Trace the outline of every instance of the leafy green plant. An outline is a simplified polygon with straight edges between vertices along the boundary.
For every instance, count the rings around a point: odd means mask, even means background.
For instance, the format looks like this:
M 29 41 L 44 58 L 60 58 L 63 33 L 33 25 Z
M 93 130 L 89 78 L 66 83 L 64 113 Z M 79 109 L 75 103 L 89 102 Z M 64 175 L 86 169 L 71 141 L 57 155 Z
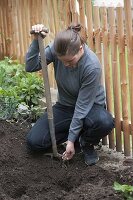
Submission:
M 41 77 L 40 79 L 37 75 L 36 77 L 35 74 L 28 73 L 26 74 L 21 78 L 22 77 L 17 77 L 16 84 L 17 82 L 17 86 L 15 86 L 16 90 L 18 94 L 21 98 L 22 101 L 26 103 L 29 107 L 33 106 L 38 105 L 39 101 L 38 101 L 44 94 L 44 89 L 43 87 Z
M 30 118 L 34 121 L 36 121 L 44 112 L 44 111 L 40 105 L 36 106 L 32 106 L 30 110 Z
M 11 118 L 13 115 L 18 116 L 14 113 L 17 112 L 17 109 L 20 104 L 24 104 L 29 107 L 27 108 L 33 110 L 33 107 L 37 114 L 38 116 L 38 111 L 40 111 L 40 109 L 38 105 L 39 103 L 39 99 L 43 97 L 44 95 L 44 90 L 42 77 L 40 76 L 36 73 L 29 73 L 25 72 L 25 70 L 24 65 L 19 64 L 16 60 L 14 61 L 6 57 L 5 56 L 5 60 L 0 61 L 0 72 L 1 70 L 0 77 L 0 106 L 1 110 L 0 114 L 0 118 Z M 35 114 L 35 112 L 34 110 L 34 114 Z
M 133 200 L 133 186 L 124 184 L 124 185 L 119 184 L 118 182 L 114 182 L 114 187 L 113 187 L 116 191 L 121 192 L 126 200 Z
M 15 111 L 17 106 L 18 106 L 20 99 L 16 94 L 16 92 L 14 88 L 10 89 L 12 88 L 6 90 L 1 88 L 0 86 L 0 118 L 3 119 L 9 119 L 13 117 Z

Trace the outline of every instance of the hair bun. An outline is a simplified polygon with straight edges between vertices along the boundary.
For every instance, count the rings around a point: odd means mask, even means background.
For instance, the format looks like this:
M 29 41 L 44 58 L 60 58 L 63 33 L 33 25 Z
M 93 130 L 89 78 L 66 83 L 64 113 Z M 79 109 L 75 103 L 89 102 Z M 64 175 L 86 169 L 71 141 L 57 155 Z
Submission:
M 79 24 L 75 25 L 72 25 L 68 26 L 67 30 L 74 30 L 76 32 L 80 32 L 81 30 L 81 25 Z

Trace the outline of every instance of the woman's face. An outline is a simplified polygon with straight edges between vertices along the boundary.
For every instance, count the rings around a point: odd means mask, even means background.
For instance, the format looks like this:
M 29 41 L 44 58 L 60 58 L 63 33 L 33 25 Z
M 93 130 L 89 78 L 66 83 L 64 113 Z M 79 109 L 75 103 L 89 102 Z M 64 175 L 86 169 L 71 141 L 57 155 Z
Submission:
M 72 56 L 72 55 L 58 56 L 58 59 L 67 67 L 73 67 L 77 64 L 79 60 L 82 56 L 84 52 L 83 47 L 81 46 L 79 51 L 76 55 Z

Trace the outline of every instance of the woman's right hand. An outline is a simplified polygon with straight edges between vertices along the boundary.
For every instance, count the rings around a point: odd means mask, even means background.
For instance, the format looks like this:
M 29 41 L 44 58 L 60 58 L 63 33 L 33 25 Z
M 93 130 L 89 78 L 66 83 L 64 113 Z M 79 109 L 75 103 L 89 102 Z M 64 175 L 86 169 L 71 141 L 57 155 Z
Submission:
M 70 141 L 67 141 L 66 151 L 63 153 L 62 159 L 65 160 L 69 160 L 74 156 L 75 152 L 74 143 Z
M 32 31 L 34 31 L 33 35 L 34 33 L 34 38 L 37 39 L 38 37 L 38 33 L 42 33 L 41 34 L 44 39 L 46 37 L 48 33 L 48 29 L 42 24 L 37 24 L 32 26 Z

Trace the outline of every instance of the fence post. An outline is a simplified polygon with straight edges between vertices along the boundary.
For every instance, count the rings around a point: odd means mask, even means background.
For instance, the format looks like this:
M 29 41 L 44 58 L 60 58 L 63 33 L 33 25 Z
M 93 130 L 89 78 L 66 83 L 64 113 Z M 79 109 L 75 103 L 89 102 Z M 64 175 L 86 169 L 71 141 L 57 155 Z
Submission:
M 117 9 L 116 7 L 117 20 L 117 24 L 118 42 L 119 52 L 120 68 L 120 72 L 121 88 L 121 92 L 122 108 L 123 126 L 124 144 L 124 148 L 126 152 L 130 150 L 126 150 L 127 147 L 130 146 L 129 143 L 130 141 L 127 140 L 129 137 L 130 132 L 129 127 L 128 107 L 128 91 L 127 74 L 126 64 L 125 55 L 125 49 L 124 32 L 123 14 L 123 9 L 122 7 L 118 7 Z M 121 135 L 118 135 L 117 133 L 117 140 L 118 142 L 116 148 L 117 151 L 121 151 L 122 149 L 122 140 Z M 128 135 L 128 138 L 127 137 Z
M 81 29 L 81 34 L 84 39 L 87 40 L 86 26 L 86 22 L 85 9 L 84 0 L 79 0 L 79 6 L 80 18 L 80 22 L 83 27 L 83 29 Z
M 109 112 L 113 113 L 113 105 L 112 88 L 111 71 L 109 60 L 109 41 L 108 34 L 107 17 L 107 9 L 104 7 L 101 8 L 101 13 L 102 29 L 102 39 L 103 43 L 104 59 L 104 63 L 105 79 L 105 84 L 106 94 L 107 108 Z M 109 140 L 111 140 L 110 138 L 113 137 L 114 137 L 114 130 L 112 130 L 111 135 L 110 133 Z M 103 144 L 107 144 L 107 137 L 105 137 L 103 141 Z
M 109 11 L 109 17 L 110 35 L 110 39 L 111 55 L 112 73 L 113 86 L 114 100 L 114 105 L 115 117 L 115 121 L 116 139 L 116 148 L 119 144 L 119 139 L 121 136 L 121 121 L 120 104 L 120 88 L 119 77 L 117 55 L 117 51 L 116 36 L 116 32 L 115 17 L 114 8 L 112 7 L 110 7 L 108 11 Z
M 79 23 L 79 13 L 78 15 L 79 10 L 77 10 L 77 4 L 78 4 L 77 0 L 70 0 L 70 8 L 72 15 L 72 23 L 77 23 L 75 24 Z
M 86 11 L 87 21 L 87 33 L 88 41 L 87 39 L 90 49 L 92 49 L 94 52 L 94 48 L 93 35 L 93 27 L 92 12 L 92 4 L 91 0 L 87 0 L 86 3 L 86 7 L 87 13 Z
M 133 46 L 132 29 L 132 20 L 131 5 L 131 1 L 129 0 L 124 0 L 125 13 L 125 17 L 126 33 L 128 35 L 126 35 L 128 51 L 128 61 L 129 75 L 130 91 L 130 101 L 131 117 L 131 125 L 132 141 L 132 157 L 133 155 Z M 126 150 L 126 155 L 130 155 L 129 147 L 127 147 Z M 127 140 L 129 140 L 129 135 L 127 135 Z

